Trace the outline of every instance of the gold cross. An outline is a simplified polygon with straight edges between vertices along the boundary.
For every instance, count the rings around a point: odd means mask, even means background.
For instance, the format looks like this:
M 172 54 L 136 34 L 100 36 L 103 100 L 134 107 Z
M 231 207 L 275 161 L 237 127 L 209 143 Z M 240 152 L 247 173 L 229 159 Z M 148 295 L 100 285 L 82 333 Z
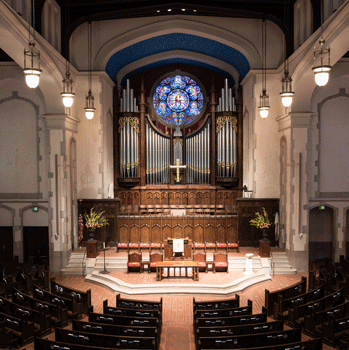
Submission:
M 180 182 L 181 178 L 180 180 L 180 174 L 179 172 L 180 168 L 186 168 L 186 165 L 180 165 L 179 163 L 179 159 L 176 160 L 176 165 L 170 165 L 170 168 L 173 169 L 177 169 L 177 173 L 176 182 Z

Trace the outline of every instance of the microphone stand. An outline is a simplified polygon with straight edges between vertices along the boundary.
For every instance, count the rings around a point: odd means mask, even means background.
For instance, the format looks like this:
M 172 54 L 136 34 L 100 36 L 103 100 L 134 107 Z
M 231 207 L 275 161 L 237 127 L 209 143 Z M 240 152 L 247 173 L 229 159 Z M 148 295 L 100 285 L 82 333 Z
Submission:
M 103 274 L 107 274 L 110 272 L 106 270 L 106 266 L 105 255 L 106 248 L 105 246 L 105 242 L 104 244 L 104 249 L 103 247 L 104 253 L 104 270 L 99 272 Z

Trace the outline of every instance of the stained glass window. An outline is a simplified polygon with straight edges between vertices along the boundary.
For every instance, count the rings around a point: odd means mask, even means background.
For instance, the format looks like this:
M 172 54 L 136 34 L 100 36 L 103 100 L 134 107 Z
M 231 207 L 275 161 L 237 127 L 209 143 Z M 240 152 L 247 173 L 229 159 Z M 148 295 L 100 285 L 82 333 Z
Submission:
M 203 112 L 204 102 L 204 98 L 202 90 L 194 80 L 187 76 L 175 75 L 162 80 L 159 85 L 155 88 L 155 92 L 153 96 L 153 105 L 158 116 L 167 124 L 180 126 L 191 123 Z

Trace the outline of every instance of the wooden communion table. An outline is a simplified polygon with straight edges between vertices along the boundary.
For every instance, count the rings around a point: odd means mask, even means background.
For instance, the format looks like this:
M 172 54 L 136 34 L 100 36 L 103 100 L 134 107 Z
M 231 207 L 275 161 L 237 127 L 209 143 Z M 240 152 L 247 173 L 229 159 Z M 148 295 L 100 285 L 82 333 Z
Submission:
M 193 261 L 163 261 L 161 262 L 156 262 L 156 280 L 161 282 L 162 278 L 178 277 L 189 277 L 193 278 L 194 282 L 199 280 L 199 262 Z M 192 267 L 193 271 L 192 276 L 188 276 L 188 269 Z M 165 277 L 163 274 L 163 270 L 167 268 L 167 274 Z M 173 276 L 170 276 L 170 269 L 173 269 L 174 273 Z M 185 270 L 185 276 L 182 276 L 182 268 L 186 269 Z M 179 275 L 176 275 L 176 268 L 179 268 Z

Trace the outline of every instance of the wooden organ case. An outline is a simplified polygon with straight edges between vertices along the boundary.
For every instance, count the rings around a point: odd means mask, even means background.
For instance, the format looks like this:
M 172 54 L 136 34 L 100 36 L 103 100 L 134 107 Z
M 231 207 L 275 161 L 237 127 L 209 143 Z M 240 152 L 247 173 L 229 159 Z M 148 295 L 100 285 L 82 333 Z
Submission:
M 111 239 L 117 242 L 148 243 L 164 243 L 168 237 L 186 238 L 194 243 L 219 242 L 239 243 L 241 245 L 253 245 L 258 242 L 246 227 L 246 221 L 241 221 L 241 216 L 244 211 L 240 206 L 242 195 L 242 129 L 242 89 L 240 85 L 233 91 L 225 79 L 224 86 L 217 95 L 213 83 L 210 88 L 209 98 L 205 97 L 207 105 L 203 114 L 199 121 L 181 129 L 168 126 L 162 127 L 149 106 L 154 100 L 151 91 L 145 91 L 143 80 L 140 89 L 140 96 L 138 104 L 128 81 L 121 97 L 116 91 L 114 98 L 114 196 L 119 201 L 113 219 L 113 231 Z M 277 211 L 278 201 L 271 199 L 271 215 Z M 172 209 L 185 209 L 185 216 L 173 215 Z M 257 199 L 254 205 L 257 211 L 261 206 Z M 243 222 L 244 232 L 239 231 L 239 226 Z M 248 207 L 253 206 L 254 200 L 249 200 Z M 81 199 L 82 206 L 86 211 L 87 207 Z M 173 99 L 172 103 L 178 103 L 177 99 Z M 186 89 L 191 90 L 189 82 Z M 167 95 L 168 102 L 172 92 Z

